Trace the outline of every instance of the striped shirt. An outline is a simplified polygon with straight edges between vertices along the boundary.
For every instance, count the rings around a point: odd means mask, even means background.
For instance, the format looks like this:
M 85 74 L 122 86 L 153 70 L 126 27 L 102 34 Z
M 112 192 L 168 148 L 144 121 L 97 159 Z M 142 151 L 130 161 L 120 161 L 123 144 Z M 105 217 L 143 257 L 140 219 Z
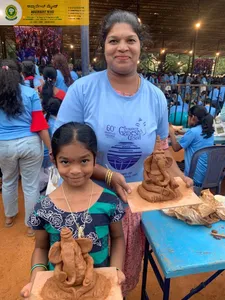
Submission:
M 111 191 L 107 189 L 104 189 L 98 200 L 90 207 L 88 215 L 85 211 L 74 213 L 73 214 L 78 225 L 83 226 L 85 237 L 90 238 L 93 243 L 93 247 L 90 253 L 94 261 L 94 267 L 105 267 L 109 266 L 109 228 L 110 224 L 121 220 L 124 215 L 124 209 L 122 201 Z M 37 204 L 35 205 L 34 210 L 29 219 L 28 226 L 32 227 L 35 230 L 45 230 L 48 232 L 50 239 L 50 246 L 52 246 L 55 242 L 60 240 L 60 232 L 63 227 L 67 227 L 72 231 L 74 239 L 78 237 L 78 233 L 76 225 L 70 212 L 66 212 L 56 207 L 52 200 L 47 196 L 42 196 Z M 51 270 L 53 266 L 50 265 Z

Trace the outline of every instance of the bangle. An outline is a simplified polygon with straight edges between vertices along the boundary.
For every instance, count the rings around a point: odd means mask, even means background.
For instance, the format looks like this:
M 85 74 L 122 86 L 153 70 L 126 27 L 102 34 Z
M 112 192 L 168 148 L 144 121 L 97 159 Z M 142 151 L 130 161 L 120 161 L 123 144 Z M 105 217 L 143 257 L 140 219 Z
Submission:
M 40 267 L 44 268 L 47 272 L 48 269 L 47 266 L 43 264 L 36 264 L 32 266 L 30 272 L 31 274 L 35 268 Z
M 109 187 L 111 185 L 112 175 L 113 177 L 113 172 L 109 169 L 108 169 L 105 176 L 105 181 Z

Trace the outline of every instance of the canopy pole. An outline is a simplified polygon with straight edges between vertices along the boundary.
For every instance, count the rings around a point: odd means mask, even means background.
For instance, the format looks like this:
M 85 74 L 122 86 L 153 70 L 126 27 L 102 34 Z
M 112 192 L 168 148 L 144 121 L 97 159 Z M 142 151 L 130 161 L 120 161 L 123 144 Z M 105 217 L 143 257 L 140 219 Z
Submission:
M 84 25 L 86 26 L 81 26 L 81 50 L 82 68 L 82 75 L 84 76 L 89 74 L 89 64 L 90 60 L 89 51 L 89 26 L 88 26 Z

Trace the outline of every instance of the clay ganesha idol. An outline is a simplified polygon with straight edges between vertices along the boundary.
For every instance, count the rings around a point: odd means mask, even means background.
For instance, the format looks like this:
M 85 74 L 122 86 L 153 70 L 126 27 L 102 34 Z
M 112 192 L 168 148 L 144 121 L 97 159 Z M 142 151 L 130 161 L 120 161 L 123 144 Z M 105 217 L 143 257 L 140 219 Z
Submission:
M 96 273 L 93 266 L 93 259 L 88 253 L 92 248 L 92 241 L 86 238 L 74 239 L 71 231 L 67 228 L 63 228 L 61 232 L 61 241 L 54 244 L 51 248 L 49 254 L 49 259 L 55 266 L 53 277 L 49 278 L 46 282 L 41 292 L 41 297 L 45 300 L 96 300 L 103 300 L 107 298 L 111 288 L 111 282 L 104 275 Z
M 177 196 L 177 192 L 176 190 L 179 186 L 174 179 L 168 172 L 167 169 L 171 166 L 173 161 L 171 157 L 166 157 L 165 152 L 160 149 L 160 139 L 161 138 L 157 137 L 156 145 L 155 149 L 151 155 L 145 160 L 144 165 L 144 179 L 141 185 L 138 186 L 138 192 L 141 197 L 146 200 L 150 202 L 157 202 L 171 200 L 175 199 Z

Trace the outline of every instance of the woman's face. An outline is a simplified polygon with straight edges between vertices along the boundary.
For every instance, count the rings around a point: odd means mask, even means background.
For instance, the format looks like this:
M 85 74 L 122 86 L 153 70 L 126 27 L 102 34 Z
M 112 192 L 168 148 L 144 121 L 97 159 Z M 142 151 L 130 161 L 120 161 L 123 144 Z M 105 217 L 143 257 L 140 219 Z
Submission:
M 137 35 L 129 24 L 125 23 L 116 23 L 109 32 L 106 39 L 105 44 L 105 56 L 107 64 L 108 69 L 118 74 L 126 75 L 137 71 L 137 63 L 139 59 L 140 53 L 140 41 Z

